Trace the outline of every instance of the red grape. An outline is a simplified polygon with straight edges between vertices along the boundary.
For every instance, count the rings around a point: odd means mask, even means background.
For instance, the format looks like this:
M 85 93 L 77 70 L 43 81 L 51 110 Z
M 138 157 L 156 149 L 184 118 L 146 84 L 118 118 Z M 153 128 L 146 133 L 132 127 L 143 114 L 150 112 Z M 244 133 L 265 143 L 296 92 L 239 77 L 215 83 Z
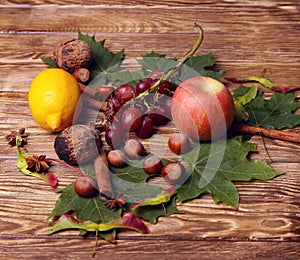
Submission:
M 151 87 L 150 83 L 146 80 L 139 80 L 139 81 L 136 86 L 136 93 L 137 95 L 146 91 Z
M 136 108 L 132 107 L 128 107 L 122 114 L 122 124 L 124 128 L 128 130 L 133 131 L 139 127 L 139 126 L 142 122 L 142 114 L 140 110 Z
M 125 103 L 131 99 L 135 96 L 135 91 L 133 86 L 129 84 L 123 84 L 121 85 L 115 89 L 114 93 L 115 97 L 116 97 L 121 100 Z
M 106 126 L 105 129 L 105 139 L 108 145 L 113 148 L 115 149 L 121 147 L 124 143 L 126 138 L 124 129 L 123 128 L 120 123 L 119 123 L 115 120 L 114 120 L 111 125 Z
M 151 107 L 149 111 L 148 112 L 149 116 L 152 120 L 154 125 L 156 125 L 157 126 L 166 124 L 169 120 L 167 116 L 167 113 L 163 106 L 156 106 L 155 107 Z
M 123 101 L 118 98 L 114 96 L 111 96 L 108 100 L 107 105 L 108 103 L 108 108 L 109 108 L 115 112 L 119 111 L 119 110 L 123 105 L 124 104 Z
M 144 116 L 142 122 L 140 125 L 135 131 L 136 135 L 140 138 L 144 139 L 148 138 L 152 136 L 154 131 L 153 127 L 153 123 L 152 118 L 151 120 L 148 116 Z

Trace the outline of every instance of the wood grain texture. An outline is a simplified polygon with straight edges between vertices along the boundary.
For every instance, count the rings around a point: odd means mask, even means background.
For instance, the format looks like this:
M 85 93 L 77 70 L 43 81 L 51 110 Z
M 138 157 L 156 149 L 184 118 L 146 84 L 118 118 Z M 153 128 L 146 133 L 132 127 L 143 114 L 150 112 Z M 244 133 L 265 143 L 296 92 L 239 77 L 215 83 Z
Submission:
M 95 258 L 122 259 L 150 259 L 154 258 L 163 259 L 221 259 L 252 259 L 267 259 L 272 255 L 276 259 L 282 260 L 287 259 L 296 260 L 298 257 L 298 246 L 297 242 L 270 242 L 222 241 L 214 240 L 208 241 L 186 240 L 158 239 L 160 238 L 149 239 L 142 237 L 137 237 L 127 240 L 122 238 L 117 245 L 100 242 L 98 246 L 98 253 Z M 93 259 L 91 256 L 91 250 L 94 245 L 94 239 L 85 239 L 84 242 L 86 246 L 82 247 L 82 239 L 72 236 L 50 238 L 42 236 L 38 236 L 34 238 L 29 238 L 20 236 L 14 238 L 8 237 L 2 240 L 4 248 L 1 253 L 5 259 L 18 259 L 21 255 L 23 259 L 40 259 L 41 255 L 46 259 L 57 259 L 57 255 L 61 259 Z
M 69 231 L 50 236 L 44 235 L 51 225 L 47 219 L 59 195 L 46 184 L 36 179 L 22 175 L 15 166 L 16 149 L 8 146 L 4 136 L 13 130 L 25 127 L 30 134 L 28 150 L 33 153 L 56 157 L 53 146 L 55 136 L 37 126 L 31 116 L 27 100 L 27 93 L 32 79 L 45 67 L 40 58 L 51 56 L 56 45 L 61 41 L 77 37 L 77 31 L 94 36 L 98 40 L 106 39 L 105 47 L 114 52 L 125 49 L 126 59 L 123 66 L 133 71 L 139 67 L 135 59 L 153 50 L 165 54 L 169 57 L 182 57 L 194 42 L 196 35 L 193 25 L 195 21 L 204 27 L 205 37 L 198 54 L 212 52 L 217 59 L 217 68 L 228 70 L 227 77 L 243 77 L 261 74 L 266 68 L 266 76 L 278 84 L 300 86 L 300 4 L 298 0 L 229 1 L 163 0 L 156 1 L 122 0 L 109 1 L 79 0 L 53 1 L 31 0 L 1 0 L 0 5 L 0 204 L 0 259 L 40 259 L 42 255 L 47 259 L 73 259 L 90 258 L 96 237 L 81 238 L 76 231 Z M 235 210 L 223 204 L 215 204 L 209 195 L 178 205 L 182 213 L 160 219 L 157 225 L 149 225 L 151 235 L 142 235 L 129 231 L 120 232 L 118 245 L 112 245 L 100 240 L 96 257 L 114 259 L 147 259 L 155 257 L 161 259 L 299 259 L 300 225 L 300 145 L 264 138 L 271 163 L 260 137 L 254 137 L 252 141 L 258 143 L 258 153 L 250 155 L 252 160 L 263 160 L 284 174 L 272 180 L 264 182 L 257 181 L 236 183 L 240 196 L 239 210 Z M 62 188 L 77 177 L 68 169 L 55 165 L 53 170 L 58 173 Z M 166 138 L 174 129 L 173 124 L 161 128 L 162 137 Z M 86 109 L 90 121 L 94 119 L 93 111 Z M 289 131 L 300 132 L 300 126 Z M 231 89 L 234 84 L 228 84 Z

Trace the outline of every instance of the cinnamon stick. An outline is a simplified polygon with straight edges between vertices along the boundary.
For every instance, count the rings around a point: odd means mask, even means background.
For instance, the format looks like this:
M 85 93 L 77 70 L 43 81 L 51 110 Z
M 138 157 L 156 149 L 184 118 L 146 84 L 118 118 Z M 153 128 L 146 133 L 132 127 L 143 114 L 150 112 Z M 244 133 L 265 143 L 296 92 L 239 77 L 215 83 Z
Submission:
M 102 99 L 102 100 L 106 100 L 113 92 L 115 88 L 111 86 L 103 85 L 99 85 L 96 89 L 97 92 L 101 94 L 100 95 Z
M 105 112 L 107 108 L 107 104 L 106 102 L 102 102 L 95 99 L 86 95 L 82 95 L 83 104 L 88 107 L 95 110 L 100 111 L 101 111 Z
M 103 151 L 101 151 L 94 161 L 95 172 L 99 190 L 99 193 L 103 196 L 107 198 L 113 198 L 114 196 L 113 188 L 112 187 L 110 174 L 108 162 L 106 153 Z
M 82 84 L 78 82 L 78 84 L 82 93 L 87 95 L 99 101 L 103 100 L 102 99 L 101 94 L 97 91 L 96 90 L 84 85 L 85 84 Z
M 269 129 L 261 127 L 248 125 L 240 123 L 236 123 L 232 126 L 231 130 L 236 133 L 238 134 L 242 134 L 261 135 L 267 137 L 284 141 L 287 141 L 296 143 L 300 143 L 300 135 L 299 133 L 291 132 L 280 130 Z
M 115 88 L 111 86 L 103 85 L 99 85 L 96 89 L 96 90 L 89 87 L 79 82 L 78 83 L 78 84 L 82 93 L 87 95 L 97 100 L 102 101 L 106 100 L 112 93 L 113 92 Z

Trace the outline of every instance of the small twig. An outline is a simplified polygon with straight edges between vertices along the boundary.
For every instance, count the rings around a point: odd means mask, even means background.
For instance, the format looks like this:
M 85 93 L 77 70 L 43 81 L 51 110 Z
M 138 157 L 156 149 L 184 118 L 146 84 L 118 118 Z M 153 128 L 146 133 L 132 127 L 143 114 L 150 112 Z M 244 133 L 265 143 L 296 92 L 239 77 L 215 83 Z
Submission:
M 279 87 L 275 86 L 271 88 L 272 91 L 284 93 L 284 94 L 287 93 L 294 92 L 300 90 L 300 87 Z
M 253 126 L 245 124 L 239 123 L 235 123 L 231 128 L 231 129 L 234 133 L 243 134 L 261 135 L 267 137 L 284 141 L 287 141 L 296 143 L 300 143 L 300 135 L 299 133 L 283 131 L 284 130 L 278 130 L 263 128 L 264 127 Z

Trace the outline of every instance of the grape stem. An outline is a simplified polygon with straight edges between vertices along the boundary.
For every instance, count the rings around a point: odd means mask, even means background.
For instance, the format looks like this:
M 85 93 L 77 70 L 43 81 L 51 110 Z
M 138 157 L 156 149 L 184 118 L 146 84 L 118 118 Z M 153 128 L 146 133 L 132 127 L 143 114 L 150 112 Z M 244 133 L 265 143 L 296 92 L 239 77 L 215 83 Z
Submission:
M 167 73 L 163 74 L 161 78 L 152 86 L 145 92 L 139 95 L 137 98 L 142 98 L 151 92 L 157 89 L 160 84 L 164 81 L 169 79 L 172 75 L 178 71 L 189 58 L 193 56 L 200 46 L 203 40 L 203 28 L 196 23 L 194 25 L 198 33 L 198 37 L 196 41 L 193 46 L 177 64 L 174 68 L 170 69 Z

